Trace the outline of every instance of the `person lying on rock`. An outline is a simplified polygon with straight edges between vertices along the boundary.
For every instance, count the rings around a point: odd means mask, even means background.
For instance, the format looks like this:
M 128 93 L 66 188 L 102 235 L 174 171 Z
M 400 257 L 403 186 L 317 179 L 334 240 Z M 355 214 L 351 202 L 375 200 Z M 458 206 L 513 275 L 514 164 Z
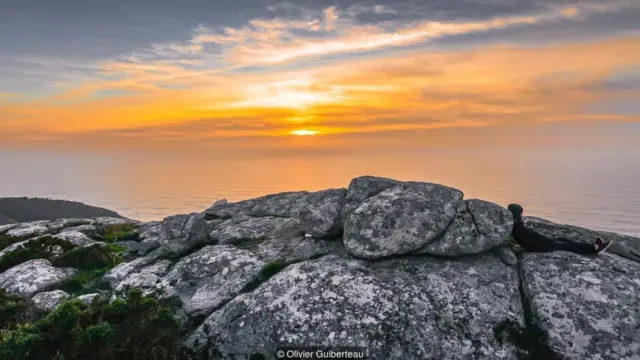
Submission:
M 594 244 L 589 244 L 577 242 L 566 238 L 552 238 L 541 234 L 532 229 L 525 226 L 522 216 L 524 210 L 519 204 L 510 204 L 507 209 L 512 213 L 514 220 L 514 226 L 512 232 L 512 236 L 519 245 L 529 252 L 551 252 L 557 250 L 562 250 L 585 255 L 598 255 L 604 252 L 612 243 L 612 241 L 603 241 L 602 237 L 597 237 Z

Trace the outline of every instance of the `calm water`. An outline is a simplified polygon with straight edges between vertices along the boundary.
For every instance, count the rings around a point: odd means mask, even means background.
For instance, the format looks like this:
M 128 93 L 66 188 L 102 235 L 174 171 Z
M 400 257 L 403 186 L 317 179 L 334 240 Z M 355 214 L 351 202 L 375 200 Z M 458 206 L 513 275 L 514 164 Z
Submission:
M 465 197 L 486 199 L 506 206 L 509 202 L 520 202 L 525 208 L 525 214 L 543 217 L 559 222 L 640 236 L 640 151 L 636 149 L 580 150 L 499 149 L 483 150 L 432 150 L 420 152 L 373 153 L 369 152 L 325 155 L 253 156 L 237 157 L 185 154 L 134 153 L 130 154 L 69 153 L 0 151 L 0 196 L 26 196 L 71 199 L 114 210 L 126 216 L 141 220 L 156 220 L 172 214 L 202 210 L 221 197 L 233 201 L 279 192 L 295 190 L 315 190 L 347 186 L 351 178 L 361 175 L 376 175 L 405 180 L 419 180 L 445 184 L 465 191 Z

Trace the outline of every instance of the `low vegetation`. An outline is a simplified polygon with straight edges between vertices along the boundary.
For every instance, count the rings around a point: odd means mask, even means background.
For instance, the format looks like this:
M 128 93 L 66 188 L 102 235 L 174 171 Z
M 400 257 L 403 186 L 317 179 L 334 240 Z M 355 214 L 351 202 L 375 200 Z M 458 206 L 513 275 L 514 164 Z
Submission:
M 98 297 L 90 305 L 78 300 L 67 300 L 43 318 L 27 321 L 21 321 L 26 317 L 20 313 L 26 313 L 26 306 L 14 298 L 0 295 L 0 359 L 23 360 L 116 360 L 175 360 L 204 359 L 176 346 L 184 334 L 179 322 L 174 316 L 176 303 L 171 300 L 153 295 L 143 296 L 139 289 L 128 289 L 122 297 L 112 301 Z
M 24 239 L 22 239 L 18 237 L 14 237 L 7 234 L 0 234 L 0 251 L 15 243 L 22 241 Z
M 27 312 L 28 308 L 27 301 L 21 297 L 7 294 L 5 290 L 0 288 L 0 339 L 1 341 L 2 331 L 12 330 L 18 327 L 18 325 L 28 320 Z
M 130 240 L 135 241 L 139 239 L 139 233 L 135 225 L 127 223 L 121 224 L 115 224 L 105 225 L 99 232 L 99 234 L 105 242 L 128 241 Z
M 6 253 L 0 258 L 0 272 L 3 272 L 14 266 L 30 260 L 39 259 L 45 259 L 53 261 L 60 255 L 76 247 L 75 245 L 63 240 L 49 236 L 45 236 L 30 241 L 16 249 Z
M 100 268 L 113 268 L 122 261 L 121 253 L 126 249 L 112 244 L 105 245 L 98 244 L 82 247 L 78 247 L 64 240 L 49 236 L 45 236 L 30 241 L 16 249 L 6 253 L 0 258 L 0 272 L 3 272 L 12 267 L 30 260 L 39 259 L 48 259 L 54 266 L 61 267 L 71 267 L 82 270 L 92 270 Z
M 275 275 L 281 271 L 286 267 L 285 263 L 278 261 L 273 261 L 264 265 L 258 277 L 249 283 L 244 287 L 243 292 L 248 292 L 252 291 Z

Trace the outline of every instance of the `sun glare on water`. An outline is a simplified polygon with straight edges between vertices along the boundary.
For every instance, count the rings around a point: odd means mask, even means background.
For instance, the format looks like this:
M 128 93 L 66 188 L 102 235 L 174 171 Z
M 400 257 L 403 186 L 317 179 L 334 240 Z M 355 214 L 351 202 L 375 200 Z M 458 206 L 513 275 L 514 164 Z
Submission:
M 292 135 L 303 136 L 311 136 L 319 134 L 319 132 L 314 130 L 302 129 L 298 130 L 294 130 L 290 132 Z

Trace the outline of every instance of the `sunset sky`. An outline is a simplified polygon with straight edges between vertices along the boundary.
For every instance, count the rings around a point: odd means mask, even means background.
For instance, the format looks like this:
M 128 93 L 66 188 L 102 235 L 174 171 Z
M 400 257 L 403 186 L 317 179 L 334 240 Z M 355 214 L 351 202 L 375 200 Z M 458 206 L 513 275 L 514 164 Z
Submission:
M 224 146 L 235 147 L 300 145 L 323 146 L 348 146 L 413 143 L 456 144 L 485 138 L 487 143 L 517 141 L 540 143 L 568 142 L 631 142 L 640 136 L 640 4 L 638 0 L 577 1 L 559 0 L 336 1 L 206 0 L 118 0 L 102 1 L 0 0 L 0 147 L 37 148 L 48 147 L 99 148 Z

